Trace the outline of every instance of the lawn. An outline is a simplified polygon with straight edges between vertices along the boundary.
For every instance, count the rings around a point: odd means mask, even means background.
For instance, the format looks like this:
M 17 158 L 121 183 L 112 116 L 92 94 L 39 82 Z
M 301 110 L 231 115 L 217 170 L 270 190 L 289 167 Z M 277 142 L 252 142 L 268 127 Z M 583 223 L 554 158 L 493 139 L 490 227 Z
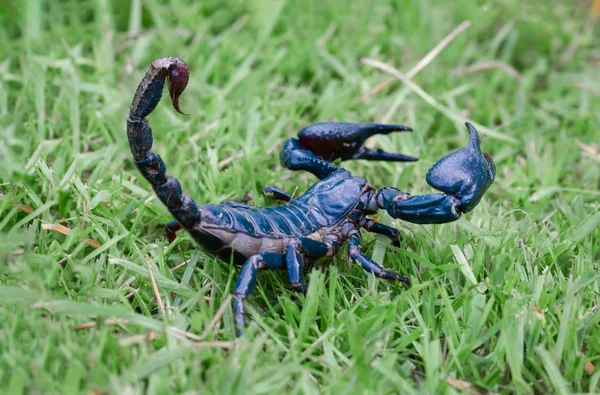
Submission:
M 0 389 L 2 393 L 279 393 L 541 393 L 600 392 L 600 23 L 591 17 L 592 1 L 312 1 L 208 1 L 26 0 L 0 2 Z M 206 255 L 182 232 L 173 244 L 166 242 L 163 226 L 172 219 L 132 163 L 125 130 L 127 114 L 135 89 L 152 59 L 164 56 L 183 57 L 191 68 L 190 83 L 182 98 L 183 117 L 165 99 L 150 117 L 157 151 L 198 204 L 250 197 L 256 206 L 274 204 L 260 193 L 268 184 L 301 194 L 316 180 L 311 174 L 287 171 L 278 162 L 282 142 L 310 123 L 329 121 L 397 123 L 413 126 L 415 132 L 376 137 L 373 146 L 420 157 L 419 163 L 344 162 L 344 166 L 376 187 L 391 185 L 418 195 L 431 192 L 424 175 L 437 159 L 467 142 L 466 120 L 477 123 L 484 149 L 495 158 L 497 179 L 477 208 L 455 223 L 432 226 L 412 225 L 380 214 L 379 220 L 400 229 L 404 241 L 398 250 L 385 239 L 365 233 L 364 251 L 375 260 L 412 278 L 412 288 L 374 278 L 349 260 L 345 251 L 308 272 L 309 289 L 306 297 L 292 292 L 283 273 L 262 272 L 249 306 L 248 330 L 236 341 L 230 297 L 239 268 Z

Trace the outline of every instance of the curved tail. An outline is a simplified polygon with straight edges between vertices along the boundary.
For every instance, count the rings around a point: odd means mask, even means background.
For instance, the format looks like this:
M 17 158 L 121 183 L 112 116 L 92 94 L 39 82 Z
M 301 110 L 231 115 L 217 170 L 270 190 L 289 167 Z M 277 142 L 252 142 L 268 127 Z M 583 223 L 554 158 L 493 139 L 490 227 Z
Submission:
M 182 192 L 179 181 L 171 175 L 166 172 L 166 167 L 160 156 L 151 151 L 153 142 L 152 131 L 147 122 L 146 118 L 157 106 L 161 98 L 165 80 L 169 81 L 169 92 L 175 110 L 182 113 L 179 107 L 179 98 L 186 86 L 189 79 L 188 67 L 181 59 L 168 57 L 154 60 L 140 83 L 134 96 L 127 122 L 127 132 L 131 151 L 133 155 L 135 164 L 139 171 L 150 183 L 155 193 L 176 219 L 184 228 L 188 229 L 201 220 L 197 205 L 188 195 Z

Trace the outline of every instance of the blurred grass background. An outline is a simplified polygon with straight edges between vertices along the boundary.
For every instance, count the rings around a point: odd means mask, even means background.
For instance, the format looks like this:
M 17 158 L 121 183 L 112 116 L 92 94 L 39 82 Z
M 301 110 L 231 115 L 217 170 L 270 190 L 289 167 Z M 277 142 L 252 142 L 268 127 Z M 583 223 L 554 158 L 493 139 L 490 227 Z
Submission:
M 167 392 L 236 393 L 488 393 L 598 392 L 600 376 L 600 243 L 600 110 L 600 36 L 591 1 L 313 1 L 195 1 L 27 0 L 0 2 L 0 387 L 4 393 L 163 393 Z M 136 87 L 152 59 L 164 56 L 183 57 L 191 68 L 190 84 L 182 99 L 187 116 L 180 116 L 163 102 L 149 119 L 155 134 L 155 149 L 198 204 L 251 196 L 253 204 L 267 205 L 259 191 L 268 184 L 302 192 L 316 179 L 282 169 L 277 160 L 281 142 L 309 123 L 328 121 L 401 123 L 414 127 L 415 133 L 377 137 L 376 146 L 422 158 L 413 165 L 353 161 L 343 165 L 377 187 L 392 185 L 415 194 L 431 192 L 423 177 L 435 160 L 468 141 L 463 122 L 469 118 L 482 125 L 482 145 L 497 161 L 498 179 L 477 208 L 455 224 L 420 226 L 380 218 L 403 231 L 403 248 L 395 250 L 384 240 L 365 235 L 365 251 L 378 261 L 414 278 L 411 290 L 373 278 L 348 261 L 345 253 L 309 272 L 310 289 L 306 298 L 289 291 L 282 273 L 262 273 L 250 304 L 250 326 L 244 338 L 234 342 L 232 313 L 227 299 L 239 269 L 198 252 L 187 235 L 168 245 L 161 226 L 171 219 L 132 165 L 125 130 L 126 113 Z M 409 85 L 372 66 L 373 59 L 413 76 Z M 409 72 L 457 27 L 461 30 L 416 73 Z

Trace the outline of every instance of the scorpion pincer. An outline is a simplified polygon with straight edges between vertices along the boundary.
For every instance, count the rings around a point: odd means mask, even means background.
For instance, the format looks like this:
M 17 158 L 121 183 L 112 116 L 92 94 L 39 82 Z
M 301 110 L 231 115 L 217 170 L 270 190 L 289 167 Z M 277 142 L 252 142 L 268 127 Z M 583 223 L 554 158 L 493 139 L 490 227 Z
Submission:
M 382 208 L 394 218 L 418 224 L 436 224 L 454 221 L 475 207 L 494 180 L 495 168 L 490 155 L 481 153 L 478 132 L 467 122 L 470 140 L 466 146 L 442 158 L 429 171 L 425 180 L 441 193 L 414 196 L 393 187 L 385 187 L 378 190 L 368 184 L 364 178 L 351 175 L 349 171 L 332 164 L 336 159 L 351 160 L 416 161 L 412 157 L 363 147 L 365 140 L 373 135 L 412 131 L 410 127 L 398 125 L 339 123 L 321 123 L 308 126 L 284 143 L 281 158 L 282 165 L 292 170 L 306 170 L 320 179 L 300 197 L 294 198 L 276 187 L 267 187 L 264 192 L 288 203 L 273 207 L 259 208 L 235 202 L 198 206 L 182 189 L 177 179 L 166 172 L 166 166 L 159 155 L 151 151 L 153 141 L 152 132 L 146 118 L 159 103 L 165 81 L 169 81 L 169 92 L 173 106 L 180 114 L 179 99 L 189 80 L 188 66 L 180 59 L 168 57 L 154 60 L 140 83 L 133 100 L 127 122 L 127 133 L 135 165 L 176 220 L 167 225 L 168 239 L 173 240 L 178 229 L 184 228 L 206 252 L 227 261 L 232 259 L 242 267 L 234 289 L 234 318 L 239 336 L 245 324 L 244 302 L 253 290 L 259 270 L 286 270 L 292 288 L 305 293 L 304 269 L 320 257 L 333 256 L 347 240 L 349 257 L 360 264 L 364 270 L 383 279 L 411 283 L 409 278 L 382 267 L 361 252 L 361 229 L 387 236 L 397 248 L 401 240 L 398 230 L 367 218 Z

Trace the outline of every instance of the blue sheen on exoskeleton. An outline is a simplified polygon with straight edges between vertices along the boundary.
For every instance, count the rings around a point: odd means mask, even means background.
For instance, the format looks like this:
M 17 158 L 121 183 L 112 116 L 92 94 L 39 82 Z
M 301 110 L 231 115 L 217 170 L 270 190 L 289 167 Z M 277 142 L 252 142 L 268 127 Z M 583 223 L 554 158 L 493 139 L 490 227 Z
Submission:
M 356 177 L 334 164 L 334 160 L 372 160 L 402 162 L 416 161 L 414 157 L 363 147 L 365 140 L 373 135 L 397 132 L 411 132 L 411 128 L 401 125 L 358 124 L 345 122 L 332 122 L 309 125 L 282 145 L 281 164 L 288 169 L 308 171 L 320 179 L 301 196 L 296 198 L 272 185 L 264 190 L 285 203 L 274 207 L 259 208 L 235 202 L 197 206 L 193 199 L 183 192 L 178 180 L 167 172 L 165 164 L 159 156 L 151 151 L 153 142 L 152 131 L 145 118 L 151 113 L 160 101 L 165 80 L 169 80 L 169 92 L 175 109 L 179 111 L 179 97 L 187 85 L 189 75 L 187 65 L 178 58 L 161 58 L 154 61 L 136 91 L 127 122 L 127 133 L 132 154 L 138 170 L 150 183 L 157 196 L 177 220 L 166 225 L 169 241 L 174 239 L 176 230 L 184 227 L 205 251 L 226 261 L 230 259 L 243 266 L 234 289 L 234 318 L 239 332 L 244 325 L 244 301 L 251 293 L 259 270 L 286 270 L 292 289 L 305 292 L 304 269 L 321 257 L 335 255 L 344 242 L 348 241 L 348 255 L 366 271 L 384 279 L 410 283 L 410 278 L 384 268 L 360 251 L 361 229 L 390 237 L 393 247 L 399 247 L 401 238 L 399 232 L 368 217 L 383 208 L 394 218 L 421 224 L 445 223 L 456 220 L 475 207 L 494 180 L 495 170 L 491 156 L 481 153 L 479 137 L 474 127 L 467 123 L 471 139 L 466 146 L 440 159 L 427 174 L 427 182 L 442 193 L 412 195 L 393 187 L 386 187 L 376 190 L 363 177 Z

